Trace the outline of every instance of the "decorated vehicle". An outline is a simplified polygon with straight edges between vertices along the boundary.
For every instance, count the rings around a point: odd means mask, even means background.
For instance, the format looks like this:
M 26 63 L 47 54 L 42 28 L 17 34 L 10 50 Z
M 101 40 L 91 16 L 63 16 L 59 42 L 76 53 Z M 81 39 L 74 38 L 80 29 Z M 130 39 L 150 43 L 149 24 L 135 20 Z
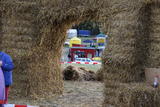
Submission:
M 90 58 L 76 58 L 74 62 L 76 63 L 83 64 L 101 64 L 101 62 L 91 60 Z

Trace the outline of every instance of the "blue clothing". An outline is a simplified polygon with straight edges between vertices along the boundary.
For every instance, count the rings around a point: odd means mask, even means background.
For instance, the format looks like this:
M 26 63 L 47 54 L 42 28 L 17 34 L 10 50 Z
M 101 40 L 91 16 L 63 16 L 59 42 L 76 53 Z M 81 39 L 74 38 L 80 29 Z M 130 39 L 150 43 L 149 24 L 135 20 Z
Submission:
M 12 85 L 13 82 L 12 77 L 12 71 L 14 67 L 14 65 L 11 57 L 7 54 L 3 52 L 0 52 L 0 61 L 2 61 L 2 66 L 1 67 L 3 71 L 5 80 L 5 86 L 9 86 Z

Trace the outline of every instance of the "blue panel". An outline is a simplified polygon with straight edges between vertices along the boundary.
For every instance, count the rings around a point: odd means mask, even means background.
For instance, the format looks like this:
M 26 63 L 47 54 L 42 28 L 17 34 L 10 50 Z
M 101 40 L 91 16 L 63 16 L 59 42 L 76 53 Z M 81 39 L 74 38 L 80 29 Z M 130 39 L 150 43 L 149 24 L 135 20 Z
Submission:
M 78 35 L 83 36 L 90 36 L 91 35 L 91 31 L 87 30 L 79 30 L 78 33 Z

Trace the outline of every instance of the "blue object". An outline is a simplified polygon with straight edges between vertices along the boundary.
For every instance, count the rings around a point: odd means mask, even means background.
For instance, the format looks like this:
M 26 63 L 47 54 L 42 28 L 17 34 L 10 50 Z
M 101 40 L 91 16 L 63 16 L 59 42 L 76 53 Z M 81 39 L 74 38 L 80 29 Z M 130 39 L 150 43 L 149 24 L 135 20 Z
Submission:
M 2 61 L 2 66 L 1 67 L 3 71 L 5 80 L 5 85 L 8 86 L 12 84 L 13 83 L 12 76 L 12 71 L 14 67 L 14 65 L 11 57 L 7 54 L 3 52 L 0 52 L 0 61 Z
M 3 72 L 1 68 L 0 69 L 0 101 L 1 103 L 0 104 L 4 104 L 2 102 L 6 101 L 5 100 L 5 85 Z M 1 105 L 0 107 L 2 107 Z
M 78 35 L 83 36 L 90 36 L 91 35 L 91 31 L 87 30 L 78 30 Z
M 87 40 L 89 39 L 85 40 L 84 39 L 83 43 L 94 43 L 94 41 L 92 40 Z
M 97 37 L 106 37 L 106 35 L 101 33 L 96 36 Z
M 98 43 L 98 46 L 105 46 L 105 44 L 103 43 Z

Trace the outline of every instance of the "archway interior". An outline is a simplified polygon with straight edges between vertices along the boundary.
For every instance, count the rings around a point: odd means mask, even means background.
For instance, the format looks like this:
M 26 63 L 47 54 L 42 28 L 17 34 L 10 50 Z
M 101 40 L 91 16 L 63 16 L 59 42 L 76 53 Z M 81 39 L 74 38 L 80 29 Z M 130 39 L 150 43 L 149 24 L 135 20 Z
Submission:
M 72 27 L 71 28 L 67 30 L 66 35 L 67 36 L 65 42 L 63 46 L 64 46 L 62 50 L 61 63 L 65 64 L 70 63 L 75 63 L 79 65 L 79 66 L 83 66 L 83 67 L 88 64 L 89 66 L 93 66 L 91 70 L 92 70 L 97 67 L 96 66 L 95 64 L 97 64 L 101 65 L 101 57 L 107 43 L 107 38 L 108 36 L 103 33 L 101 24 L 102 23 L 89 20 L 88 20 L 81 22 L 82 23 L 72 25 Z M 79 59 L 76 59 L 77 58 Z

